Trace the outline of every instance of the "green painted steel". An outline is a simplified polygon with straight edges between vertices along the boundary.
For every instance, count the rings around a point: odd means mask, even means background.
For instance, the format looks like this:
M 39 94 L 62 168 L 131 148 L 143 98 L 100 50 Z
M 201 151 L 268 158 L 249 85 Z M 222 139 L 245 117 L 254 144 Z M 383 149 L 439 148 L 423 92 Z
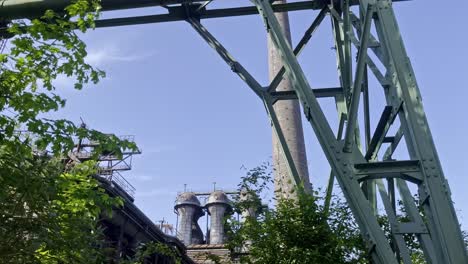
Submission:
M 255 2 L 270 34 L 271 34 L 275 44 L 282 54 L 283 60 L 287 73 L 294 84 L 294 87 L 303 106 L 306 117 L 311 124 L 326 156 L 329 161 L 333 171 L 336 173 L 338 181 L 359 225 L 364 238 L 368 246 L 372 258 L 375 263 L 389 263 L 396 264 L 397 261 L 389 244 L 378 222 L 357 181 L 354 176 L 352 165 L 356 157 L 351 153 L 344 152 L 342 142 L 338 142 L 317 100 L 311 91 L 311 88 L 292 50 L 280 29 L 269 2 L 264 0 L 259 0 Z M 358 152 L 356 147 L 354 152 Z
M 355 77 L 355 81 L 352 88 L 351 101 L 349 109 L 348 118 L 345 136 L 345 140 L 344 151 L 347 152 L 353 151 L 352 150 L 354 142 L 353 140 L 356 127 L 359 104 L 360 99 L 361 95 L 361 90 L 363 81 L 366 57 L 368 47 L 370 30 L 371 26 L 372 17 L 374 13 L 374 9 L 372 6 L 367 8 L 364 25 L 359 48 L 357 65 Z M 349 38 L 345 38 L 345 43 L 348 39 L 349 44 L 351 44 L 349 40 Z M 344 16 L 347 16 L 349 21 L 349 12 Z M 346 49 L 348 49 L 348 44 L 346 45 Z M 351 49 L 351 45 L 349 45 L 349 50 Z M 346 30 L 350 31 L 350 28 Z M 349 71 L 348 75 L 351 75 Z M 348 67 L 352 68 L 351 66 Z
M 127 9 L 156 6 L 165 6 L 176 5 L 184 3 L 191 3 L 199 5 L 192 11 L 197 11 L 204 18 L 212 18 L 229 16 L 248 15 L 253 15 L 258 13 L 254 6 L 210 10 L 206 13 L 204 8 L 198 9 L 204 0 L 101 0 L 102 10 L 106 11 L 110 10 Z M 2 0 L 0 8 L 0 17 L 7 20 L 37 17 L 41 16 L 45 10 L 50 9 L 57 11 L 63 10 L 72 0 Z M 134 17 L 125 19 L 106 19 L 104 24 L 111 26 L 115 26 L 122 23 L 129 24 L 152 23 L 186 20 L 183 12 L 176 12 L 167 14 L 161 15 Z M 324 5 L 322 1 L 316 0 L 311 1 L 301 1 L 285 5 L 276 5 L 276 11 L 289 11 L 309 9 L 321 9 Z
M 384 45 L 388 60 L 387 64 L 393 65 L 393 84 L 390 88 L 391 92 L 387 95 L 389 103 L 394 104 L 391 94 L 396 98 L 404 102 L 404 110 L 400 115 L 400 120 L 404 119 L 406 123 L 404 136 L 410 150 L 411 157 L 419 159 L 422 163 L 421 167 L 425 182 L 419 185 L 419 193 L 428 216 L 431 237 L 435 242 L 437 263 L 468 263 L 468 259 L 459 224 L 453 206 L 448 185 L 444 176 L 424 111 L 419 89 L 416 82 L 414 73 L 403 43 L 390 1 L 377 1 L 377 11 L 378 17 L 376 24 L 381 41 Z
M 40 16 L 48 9 L 59 11 L 63 10 L 73 0 L 2 0 L 0 8 L 0 17 L 7 19 L 19 19 L 29 17 L 36 17 Z M 104 10 L 110 10 L 134 8 L 165 5 L 181 3 L 184 2 L 181 0 L 102 0 L 101 3 Z M 196 2 L 196 0 L 191 1 Z
M 390 0 L 323 0 L 305 1 L 276 5 L 267 0 L 253 0 L 254 5 L 220 9 L 209 9 L 197 0 L 101 0 L 105 10 L 172 4 L 167 14 L 141 17 L 120 18 L 98 21 L 97 25 L 101 27 L 186 20 L 262 101 L 282 148 L 282 153 L 288 162 L 291 178 L 297 185 L 302 184 L 273 107 L 278 100 L 300 100 L 305 116 L 310 123 L 332 168 L 327 189 L 326 205 L 330 201 L 335 177 L 338 182 L 359 226 L 374 264 L 411 264 L 410 252 L 404 240 L 405 234 L 414 234 L 421 244 L 427 263 L 454 264 L 468 263 L 468 258 L 462 235 L 454 209 L 448 184 L 444 176 L 423 108 L 420 93 L 411 64 L 405 49 Z M 283 67 L 269 85 L 263 86 L 238 62 L 229 53 L 201 23 L 201 19 L 217 17 L 249 15 L 260 14 L 271 37 L 283 60 Z M 296 57 L 309 41 L 328 13 L 330 15 L 335 46 L 340 87 L 312 89 Z M 317 8 L 321 10 L 294 50 L 284 36 L 273 12 L 300 10 Z M 67 1 L 63 0 L 4 0 L 0 12 L 0 17 L 6 19 L 31 17 L 48 8 L 57 9 L 63 8 Z M 373 74 L 383 89 L 386 99 L 382 114 L 375 131 L 370 133 L 370 98 L 366 95 L 368 87 L 368 74 Z M 336 136 L 318 102 L 319 97 L 335 97 L 340 125 Z M 390 244 L 377 220 L 376 202 L 381 201 L 390 225 Z M 285 73 L 293 83 L 294 91 L 276 92 L 275 88 Z M 404 138 L 410 160 L 395 160 L 393 154 Z M 396 210 L 396 198 L 398 194 L 410 222 L 399 222 Z M 413 197 L 411 185 L 416 187 L 425 213 L 423 219 Z M 359 138 L 358 121 L 364 119 L 365 145 Z M 358 109 L 361 92 L 364 93 L 364 116 L 360 118 Z M 397 119 L 400 125 L 395 135 L 387 135 Z M 359 4 L 359 16 L 353 13 L 348 6 Z M 353 62 L 352 55 L 353 47 L 358 53 L 357 63 Z M 388 147 L 380 159 L 378 154 L 386 143 Z M 384 66 L 384 73 L 377 67 L 378 63 Z M 368 55 L 373 52 L 378 62 Z M 365 152 L 360 148 L 361 144 L 367 147 Z
M 411 157 L 416 161 L 397 162 L 388 167 L 388 162 L 383 163 L 373 162 L 377 155 L 371 154 L 372 159 L 364 165 L 375 167 L 362 170 L 346 172 L 346 163 L 342 163 L 345 168 L 338 169 L 341 158 L 340 151 L 332 152 L 333 142 L 330 136 L 330 128 L 319 107 L 308 83 L 291 49 L 287 44 L 275 20 L 269 3 L 261 0 L 255 2 L 277 47 L 282 53 L 287 74 L 295 81 L 294 87 L 327 157 L 336 174 L 345 195 L 359 223 L 363 236 L 376 263 L 412 263 L 409 253 L 402 234 L 409 233 L 416 234 L 423 248 L 428 263 L 468 263 L 466 252 L 458 222 L 451 201 L 447 183 L 443 176 L 424 113 L 414 75 L 403 45 L 390 1 L 362 1 L 362 6 L 366 13 L 360 41 L 352 36 L 353 32 L 347 28 L 349 24 L 349 10 L 341 12 L 331 10 L 335 17 L 334 23 L 336 27 L 335 34 L 338 57 L 344 94 L 348 94 L 347 88 L 350 83 L 350 71 L 348 46 L 352 43 L 358 47 L 359 53 L 354 85 L 350 100 L 347 130 L 344 148 L 346 153 L 352 153 L 353 158 L 344 161 L 353 163 L 362 158 L 362 154 L 356 147 L 352 147 L 354 128 L 357 118 L 357 107 L 364 70 L 364 61 L 371 62 L 371 70 L 376 73 L 383 86 L 392 92 L 386 94 L 393 117 L 399 115 Z M 352 188 L 354 181 L 375 180 L 386 212 L 391 224 L 392 235 L 396 254 L 392 252 L 387 241 L 380 231 L 380 227 L 375 225 L 376 217 L 370 214 L 370 203 L 362 199 L 362 192 L 357 188 Z M 381 178 L 392 180 L 397 177 L 397 184 L 406 209 L 410 212 L 413 222 L 409 223 L 399 223 L 392 205 L 392 198 L 388 195 Z M 373 41 L 379 45 L 374 45 L 373 50 L 388 70 L 385 77 L 381 74 L 367 55 L 370 18 L 375 23 L 379 38 Z M 427 227 L 417 212 L 414 201 L 407 185 L 407 181 L 417 184 L 429 223 Z M 373 152 L 377 152 L 388 131 L 388 123 L 373 136 L 380 139 L 373 147 Z M 357 177 L 357 174 L 366 174 L 365 178 Z M 345 1 L 341 7 L 349 9 Z M 376 6 L 375 13 L 372 6 Z

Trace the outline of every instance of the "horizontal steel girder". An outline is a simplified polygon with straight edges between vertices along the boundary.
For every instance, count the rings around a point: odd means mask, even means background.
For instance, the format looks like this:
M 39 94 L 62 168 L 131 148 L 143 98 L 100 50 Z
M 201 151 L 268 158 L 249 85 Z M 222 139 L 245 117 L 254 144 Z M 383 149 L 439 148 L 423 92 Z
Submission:
M 9 20 L 39 17 L 48 9 L 59 11 L 63 10 L 67 5 L 71 3 L 71 0 L 2 0 L 0 8 L 0 19 Z M 176 5 L 184 3 L 201 3 L 205 0 L 101 0 L 102 10 L 106 11 L 147 7 Z M 258 13 L 252 5 L 248 7 L 233 8 L 208 10 L 201 12 L 201 18 L 207 18 L 222 17 L 244 15 L 252 15 Z M 124 18 L 129 20 L 134 19 L 134 22 L 129 24 L 138 24 L 177 21 L 186 19 L 176 15 L 163 14 L 163 15 L 146 16 L 130 18 Z M 291 2 L 292 6 L 297 5 L 307 5 L 304 8 L 295 10 L 312 9 L 322 9 L 327 3 L 327 1 L 315 0 L 311 1 L 305 1 Z M 356 5 L 360 2 L 357 0 L 352 0 L 351 5 Z M 392 0 L 396 2 L 409 0 Z M 294 11 L 286 9 L 281 11 Z
M 45 10 L 50 9 L 56 11 L 62 10 L 72 1 L 68 0 L 4 0 L 0 9 L 0 17 L 4 19 L 17 19 L 37 17 L 41 16 Z M 102 0 L 101 3 L 103 11 L 117 10 L 156 6 L 164 6 L 175 5 L 185 3 L 199 3 L 204 1 L 202 0 L 187 0 L 189 1 L 181 0 Z M 311 7 L 316 9 L 320 8 L 324 4 L 320 1 L 316 0 L 307 2 Z M 241 12 L 249 11 L 252 15 L 257 13 L 249 9 L 248 10 L 238 9 Z
M 258 14 L 258 11 L 255 6 L 250 6 L 216 9 L 210 9 L 208 10 L 204 9 L 198 10 L 199 3 L 189 6 L 194 8 L 189 8 L 190 13 L 188 15 L 186 7 L 180 5 L 168 7 L 169 13 L 167 14 L 162 14 L 142 16 L 102 19 L 96 21 L 96 28 L 134 25 L 143 24 L 158 23 L 180 21 L 188 20 L 189 15 L 198 19 L 204 19 L 253 15 Z M 275 12 L 298 11 L 303 10 L 316 9 L 320 6 L 323 6 L 317 1 L 302 1 L 298 2 L 294 2 L 283 4 L 275 4 L 272 6 Z

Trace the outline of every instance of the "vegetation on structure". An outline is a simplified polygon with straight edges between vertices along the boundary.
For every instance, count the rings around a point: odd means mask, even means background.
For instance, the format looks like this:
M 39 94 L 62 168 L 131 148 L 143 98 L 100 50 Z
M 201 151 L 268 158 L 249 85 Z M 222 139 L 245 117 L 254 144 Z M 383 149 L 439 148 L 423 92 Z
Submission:
M 121 262 L 123 264 L 144 264 L 146 260 L 153 258 L 157 258 L 157 256 L 161 256 L 169 258 L 174 264 L 181 264 L 181 258 L 178 252 L 173 248 L 167 245 L 163 244 L 159 242 L 151 242 L 149 243 L 142 244 L 137 248 L 137 252 L 134 257 L 128 259 Z
M 331 264 L 340 263 L 361 264 L 370 263 L 365 245 L 351 211 L 341 197 L 334 196 L 331 201 L 330 210 L 325 210 L 323 196 L 320 191 L 315 191 L 311 194 L 307 194 L 299 190 L 296 198 L 276 200 L 276 207 L 272 208 L 262 204 L 260 197 L 264 196 L 272 182 L 271 170 L 269 165 L 262 165 L 249 171 L 238 186 L 238 190 L 241 194 L 233 205 L 238 213 L 247 211 L 256 212 L 241 220 L 227 219 L 230 239 L 229 246 L 232 252 L 233 259 L 237 259 L 242 263 L 276 263 L 280 264 L 299 263 L 310 263 Z M 413 263 L 418 264 L 426 263 L 421 247 L 415 235 L 408 235 L 404 237 Z M 379 221 L 392 245 L 390 228 L 387 216 L 379 216 Z M 410 221 L 400 201 L 398 210 L 400 222 Z M 248 199 L 242 199 L 242 195 Z M 423 216 L 424 212 L 420 209 Z
M 271 208 L 261 204 L 261 198 L 272 183 L 271 171 L 268 165 L 263 165 L 249 171 L 238 186 L 241 193 L 248 194 L 249 199 L 243 199 L 239 197 L 235 203 L 236 211 L 241 212 L 257 207 L 256 214 L 248 216 L 239 222 L 232 219 L 228 220 L 230 227 L 230 238 L 229 247 L 240 259 L 241 263 L 331 263 L 365 263 L 364 246 L 349 208 L 339 199 L 334 199 L 328 214 L 321 204 L 321 199 L 318 191 L 311 195 L 298 191 L 296 199 L 281 199 L 276 201 L 276 208 Z
M 74 0 L 61 14 L 48 10 L 41 18 L 24 21 L 15 21 L 8 26 L 7 33 L 11 38 L 7 51 L 0 55 L 0 236 L 0 263 L 103 263 L 106 257 L 102 254 L 102 236 L 98 226 L 99 216 L 109 211 L 114 206 L 119 206 L 122 201 L 108 196 L 92 176 L 96 173 L 96 163 L 92 160 L 81 164 L 65 163 L 67 153 L 72 149 L 74 138 L 86 138 L 101 143 L 96 153 L 103 149 L 110 150 L 119 155 L 124 148 L 136 148 L 133 144 L 120 140 L 115 136 L 77 126 L 67 119 L 54 120 L 46 117 L 48 113 L 55 111 L 65 106 L 66 101 L 55 93 L 58 88 L 54 81 L 59 75 L 74 79 L 76 89 L 82 89 L 88 82 L 96 83 L 104 76 L 104 72 L 94 68 L 85 62 L 86 46 L 77 35 L 93 27 L 99 10 L 99 1 L 91 0 Z

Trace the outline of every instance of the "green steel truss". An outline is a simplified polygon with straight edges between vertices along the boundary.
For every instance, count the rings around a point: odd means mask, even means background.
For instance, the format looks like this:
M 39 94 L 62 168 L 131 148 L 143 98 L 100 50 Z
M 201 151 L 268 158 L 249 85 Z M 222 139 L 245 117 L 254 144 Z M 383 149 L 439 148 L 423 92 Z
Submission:
M 380 264 L 412 263 L 409 250 L 404 240 L 404 234 L 414 234 L 421 244 L 427 263 L 454 264 L 468 263 L 468 258 L 462 235 L 450 196 L 449 186 L 444 176 L 424 111 L 419 90 L 412 67 L 405 49 L 390 0 L 374 0 L 308 1 L 283 4 L 272 4 L 267 0 L 253 0 L 253 6 L 208 10 L 205 6 L 211 2 L 170 0 L 162 1 L 137 0 L 139 6 L 174 4 L 167 7 L 169 14 L 102 20 L 97 22 L 98 27 L 164 22 L 184 20 L 188 22 L 260 99 L 264 105 L 280 143 L 293 180 L 299 185 L 300 179 L 273 106 L 279 100 L 299 100 L 304 111 L 305 118 L 309 121 L 332 168 L 326 200 L 328 206 L 333 185 L 336 179 L 356 219 L 373 263 Z M 283 67 L 268 86 L 262 86 L 222 45 L 201 23 L 200 19 L 259 14 L 283 60 Z M 326 16 L 331 18 L 335 43 L 338 71 L 341 87 L 315 89 L 311 87 L 296 57 L 303 49 Z M 294 10 L 317 9 L 321 10 L 296 47 L 292 49 L 281 30 L 274 13 Z M 370 131 L 370 104 L 368 81 L 368 74 L 373 74 L 380 84 L 386 99 L 386 104 L 374 133 Z M 31 1 L 27 0 L 8 0 L 6 6 L 11 5 L 12 9 L 0 9 L 0 16 L 15 18 L 21 17 L 22 12 L 28 15 L 38 11 L 39 5 L 34 9 L 34 4 L 47 2 L 60 3 L 54 0 Z M 322 97 L 335 97 L 340 121 L 338 133 L 334 133 L 317 99 Z M 390 223 L 391 239 L 387 238 L 377 220 L 377 194 Z M 411 160 L 396 160 L 391 157 L 403 138 Z M 278 92 L 274 90 L 285 76 L 292 81 L 294 88 L 293 92 Z M 397 198 L 401 199 L 409 221 L 399 222 L 396 207 Z M 108 2 L 110 9 L 118 9 L 121 2 L 124 9 L 132 6 L 125 1 L 103 0 L 104 11 Z M 365 141 L 360 143 L 358 120 L 364 120 Z M 396 119 L 400 125 L 394 135 L 388 134 Z M 421 205 L 416 204 L 411 190 L 417 190 Z M 32 2 L 30 7 L 15 6 L 15 2 Z M 349 8 L 353 5 L 359 5 L 359 14 L 353 13 Z M 364 111 L 363 117 L 358 116 L 361 97 Z M 384 145 L 388 146 L 382 158 L 377 155 Z M 352 55 L 353 46 L 358 52 L 356 62 Z M 419 205 L 424 209 L 424 218 L 420 215 Z M 367 146 L 363 152 L 361 145 Z
M 311 125 L 332 168 L 327 194 L 331 196 L 331 190 L 335 176 L 357 221 L 371 257 L 374 263 L 412 263 L 410 253 L 404 239 L 404 234 L 414 234 L 422 246 L 427 263 L 468 263 L 464 241 L 452 203 L 448 184 L 444 176 L 424 112 L 419 91 L 412 68 L 403 43 L 393 11 L 392 2 L 387 0 L 361 0 L 359 16 L 351 12 L 347 1 L 324 6 L 295 49 L 291 48 L 281 30 L 270 2 L 266 0 L 253 0 L 276 47 L 282 55 L 284 66 L 268 87 L 263 87 L 250 75 L 202 25 L 196 18 L 190 17 L 186 19 L 193 27 L 219 54 L 260 98 L 265 106 L 276 134 L 282 145 L 283 153 L 288 161 L 292 178 L 297 183 L 301 183 L 274 110 L 273 105 L 277 100 L 300 99 L 305 116 Z M 304 47 L 327 14 L 332 18 L 341 88 L 312 89 L 296 57 Z M 374 133 L 370 134 L 369 103 L 367 79 L 368 69 L 382 85 L 387 102 Z M 335 135 L 317 100 L 320 97 L 335 97 L 341 121 L 338 135 Z M 391 243 L 387 238 L 377 220 L 376 211 L 376 189 L 390 223 L 391 233 Z M 366 143 L 366 152 L 360 151 L 357 123 L 361 94 L 363 96 Z M 411 160 L 393 160 L 392 155 L 399 143 L 404 137 Z M 293 83 L 295 92 L 274 92 L 285 73 Z M 410 222 L 399 222 L 396 210 L 397 189 Z M 409 187 L 409 183 L 416 186 L 427 220 L 422 218 Z M 398 131 L 393 137 L 387 134 L 396 118 L 401 122 Z M 382 73 L 373 59 L 368 55 L 371 50 L 385 68 L 386 72 Z M 389 145 L 382 159 L 378 160 L 378 153 L 385 142 Z M 351 46 L 355 46 L 358 51 L 357 62 L 353 65 Z M 374 25 L 377 36 L 372 35 L 371 26 Z
M 422 245 L 427 263 L 468 263 L 466 250 L 451 199 L 448 185 L 444 177 L 423 109 L 420 94 L 411 65 L 405 50 L 394 14 L 391 1 L 385 0 L 360 0 L 360 16 L 353 15 L 346 0 L 339 5 L 329 5 L 323 8 L 331 14 L 335 36 L 339 72 L 346 109 L 341 117 L 347 122 L 343 140 L 337 140 L 299 64 L 293 51 L 282 33 L 269 2 L 265 0 L 254 0 L 275 45 L 282 56 L 287 75 L 293 83 L 296 94 L 302 104 L 305 116 L 312 126 L 326 156 L 360 227 L 362 235 L 365 240 L 374 263 L 411 263 L 410 253 L 403 238 L 404 234 L 415 234 Z M 370 130 L 368 118 L 369 104 L 368 100 L 366 75 L 367 67 L 373 72 L 383 87 L 387 103 L 375 132 L 368 142 L 366 152 L 361 151 L 356 141 L 358 112 L 362 91 L 365 91 L 365 115 L 366 130 Z M 375 185 L 378 190 L 391 226 L 392 244 L 390 245 L 377 221 L 375 213 Z M 403 136 L 412 160 L 405 161 L 391 161 L 392 153 Z M 398 222 L 395 209 L 395 183 L 411 222 L 402 223 Z M 427 224 L 423 221 L 408 186 L 408 182 L 416 184 L 421 202 L 427 217 Z M 397 116 L 401 125 L 400 132 L 395 137 L 387 138 L 387 132 Z M 368 54 L 371 42 L 373 51 L 385 68 L 385 77 L 379 70 Z M 382 162 L 377 160 L 377 153 L 385 140 L 391 144 Z M 358 50 L 357 62 L 353 65 L 351 53 L 351 44 Z M 376 38 L 370 33 L 373 24 L 377 33 Z M 273 127 L 278 127 L 274 119 L 272 117 Z M 359 35 L 355 36 L 353 26 Z M 365 183 L 363 189 L 360 183 Z M 386 187 L 384 181 L 388 182 Z

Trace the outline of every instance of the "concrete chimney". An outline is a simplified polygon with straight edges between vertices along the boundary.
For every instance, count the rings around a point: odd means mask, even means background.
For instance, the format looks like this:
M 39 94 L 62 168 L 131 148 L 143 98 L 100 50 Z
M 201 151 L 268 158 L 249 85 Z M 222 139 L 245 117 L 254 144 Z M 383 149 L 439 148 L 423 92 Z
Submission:
M 298 100 L 280 100 L 275 103 L 274 108 L 279 120 L 280 126 L 285 136 L 286 140 L 299 174 L 304 184 L 305 188 L 309 188 L 310 184 L 302 124 L 301 117 L 301 110 Z M 287 164 L 281 150 L 281 145 L 273 131 L 273 160 L 275 180 L 275 192 L 277 198 L 294 198 L 294 183 L 289 174 Z M 278 52 L 268 34 L 268 46 L 269 76 L 272 81 L 283 65 L 280 53 Z M 282 13 L 274 13 L 277 19 L 290 44 L 291 44 L 291 36 L 289 24 L 289 19 L 287 11 Z M 275 91 L 290 91 L 294 90 L 292 84 L 285 74 L 282 81 Z M 286 0 L 273 1 L 276 5 L 286 3 Z

